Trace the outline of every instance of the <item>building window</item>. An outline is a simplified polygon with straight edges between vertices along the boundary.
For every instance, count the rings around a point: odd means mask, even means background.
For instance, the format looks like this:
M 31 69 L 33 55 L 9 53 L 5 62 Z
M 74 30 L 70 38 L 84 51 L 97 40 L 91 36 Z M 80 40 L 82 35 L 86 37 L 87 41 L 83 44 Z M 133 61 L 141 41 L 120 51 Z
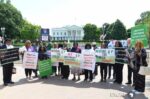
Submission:
M 81 30 L 78 30 L 77 33 L 77 35 L 81 35 Z
M 73 30 L 72 33 L 72 34 L 75 38 L 76 34 L 76 30 Z
M 66 35 L 66 32 L 64 32 L 64 35 Z
M 58 35 L 59 35 L 58 31 L 57 34 Z
M 55 32 L 53 32 L 53 35 L 55 35 Z
M 68 31 L 68 36 L 71 36 L 71 31 Z
M 62 31 L 61 34 L 62 36 Z

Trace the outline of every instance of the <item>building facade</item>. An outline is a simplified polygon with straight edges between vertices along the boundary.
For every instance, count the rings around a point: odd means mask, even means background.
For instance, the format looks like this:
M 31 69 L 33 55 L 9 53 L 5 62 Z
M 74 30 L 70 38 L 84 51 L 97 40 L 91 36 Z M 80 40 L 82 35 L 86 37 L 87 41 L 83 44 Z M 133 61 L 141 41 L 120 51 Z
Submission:
M 84 35 L 84 31 L 83 28 L 75 25 L 71 25 L 73 26 L 68 26 L 60 28 L 52 28 L 50 36 L 51 36 L 51 40 L 53 41 L 62 40 L 75 40 L 73 41 L 78 40 L 83 40 Z

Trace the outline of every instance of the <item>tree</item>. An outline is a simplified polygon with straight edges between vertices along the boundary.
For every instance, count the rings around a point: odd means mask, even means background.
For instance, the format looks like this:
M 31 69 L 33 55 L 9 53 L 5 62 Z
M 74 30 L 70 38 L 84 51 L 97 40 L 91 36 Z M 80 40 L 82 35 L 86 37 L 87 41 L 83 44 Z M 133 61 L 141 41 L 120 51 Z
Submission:
M 98 29 L 96 25 L 92 24 L 88 23 L 90 24 L 86 24 L 83 28 L 85 36 L 84 34 L 84 40 L 89 41 L 95 41 L 99 40 L 99 35 L 100 31 L 99 27 Z
M 17 10 L 13 5 L 6 3 L 0 3 L 0 27 L 5 27 L 5 37 L 10 38 L 15 38 L 19 36 L 20 34 L 20 29 L 22 25 L 22 21 L 23 19 L 21 14 L 20 11 Z M 1 0 L 1 2 L 5 2 L 2 0 Z M 0 35 L 2 35 L 1 33 Z
M 11 0 L 6 0 L 6 3 L 10 4 L 11 2 Z M 5 0 L 0 0 L 0 3 L 5 3 Z
M 125 26 L 123 24 L 120 20 L 117 19 L 115 23 L 112 23 L 112 29 L 111 33 L 112 39 L 118 40 L 127 39 L 127 35 Z
M 7 0 L 6 2 L 7 4 L 11 4 L 11 0 Z
M 131 38 L 131 28 L 130 28 L 128 29 L 127 30 L 127 38 Z
M 21 39 L 27 40 L 27 39 L 31 40 L 35 40 L 39 38 L 40 34 L 40 31 L 41 27 L 36 25 L 34 25 L 25 20 L 24 19 L 23 24 L 21 30 L 21 36 L 20 34 Z
M 4 3 L 4 0 L 0 0 L 1 3 Z

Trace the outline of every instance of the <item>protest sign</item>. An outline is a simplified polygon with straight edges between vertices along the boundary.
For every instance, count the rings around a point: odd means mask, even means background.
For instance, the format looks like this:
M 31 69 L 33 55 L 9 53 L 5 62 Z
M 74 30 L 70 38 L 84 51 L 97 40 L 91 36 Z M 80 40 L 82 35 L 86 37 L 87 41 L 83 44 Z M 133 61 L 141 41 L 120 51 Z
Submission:
M 43 60 L 38 62 L 38 68 L 40 76 L 40 77 L 47 76 L 52 74 L 52 71 L 51 60 L 49 59 L 45 60 Z
M 124 48 L 127 48 L 127 40 L 120 40 L 121 43 Z
M 81 67 L 83 69 L 92 70 L 93 73 L 95 69 L 95 64 L 96 60 L 95 55 L 95 51 L 93 50 L 82 50 L 82 61 L 83 59 Z
M 58 59 L 60 55 L 60 50 L 58 49 L 51 49 L 51 61 L 52 63 L 57 62 Z
M 59 56 L 57 60 L 57 62 L 64 62 L 64 53 L 68 52 L 66 51 L 68 50 L 59 49 L 60 51 Z
M 139 74 L 144 75 L 150 75 L 150 67 L 147 67 L 141 66 L 139 72 Z
M 114 64 L 115 62 L 115 50 L 113 49 L 96 49 L 95 52 L 96 58 L 96 62 L 107 63 L 109 63 Z
M 25 68 L 32 69 L 36 69 L 37 68 L 38 54 L 37 52 L 26 52 L 24 53 L 23 62 L 23 67 Z
M 116 54 L 115 62 L 118 63 L 124 64 L 128 64 L 128 59 L 126 55 L 126 49 L 121 47 L 117 47 L 119 48 L 115 48 L 115 56 Z
M 137 40 L 139 40 L 143 42 L 145 48 L 148 48 L 148 36 L 145 34 L 148 34 L 148 29 L 147 25 L 141 24 L 143 25 L 138 25 L 132 28 L 131 31 L 131 41 L 132 47 L 134 47 Z
M 0 53 L 1 65 L 3 65 L 11 63 L 14 61 L 15 61 L 19 60 L 19 48 L 14 48 L 10 49 L 0 49 Z
M 72 52 L 67 52 L 65 53 L 64 54 L 64 65 L 67 65 L 75 67 L 80 67 L 81 63 L 81 54 Z
M 51 30 L 43 28 L 41 30 L 41 40 L 44 41 L 48 41 L 49 39 L 49 31 Z

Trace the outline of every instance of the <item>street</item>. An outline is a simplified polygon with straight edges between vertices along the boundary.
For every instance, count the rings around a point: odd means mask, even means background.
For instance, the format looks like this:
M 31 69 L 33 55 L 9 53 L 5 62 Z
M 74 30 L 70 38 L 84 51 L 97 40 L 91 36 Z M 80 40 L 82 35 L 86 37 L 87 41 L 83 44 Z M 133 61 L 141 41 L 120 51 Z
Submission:
M 14 64 L 17 69 L 17 74 L 14 74 L 13 77 L 13 81 L 16 83 L 13 85 L 9 85 L 5 87 L 3 86 L 2 75 L 2 69 L 0 66 L 0 99 L 146 99 L 150 98 L 150 88 L 149 90 L 150 82 L 150 77 L 147 76 L 146 83 L 146 90 L 144 94 L 137 95 L 133 95 L 134 98 L 130 98 L 130 95 L 127 93 L 131 91 L 132 87 L 130 86 L 125 85 L 125 82 L 127 82 L 127 68 L 126 64 L 124 67 L 123 80 L 123 85 L 113 84 L 112 81 L 114 80 L 107 80 L 107 82 L 106 83 L 102 82 L 100 82 L 100 75 L 99 73 L 93 81 L 94 82 L 84 82 L 84 76 L 81 77 L 81 81 L 76 82 L 71 80 L 72 78 L 72 74 L 69 78 L 69 80 L 62 80 L 59 76 L 55 77 L 54 76 L 50 77 L 47 79 L 41 79 L 35 78 L 37 79 L 28 80 L 25 78 L 24 69 L 22 68 L 22 64 L 19 62 Z

